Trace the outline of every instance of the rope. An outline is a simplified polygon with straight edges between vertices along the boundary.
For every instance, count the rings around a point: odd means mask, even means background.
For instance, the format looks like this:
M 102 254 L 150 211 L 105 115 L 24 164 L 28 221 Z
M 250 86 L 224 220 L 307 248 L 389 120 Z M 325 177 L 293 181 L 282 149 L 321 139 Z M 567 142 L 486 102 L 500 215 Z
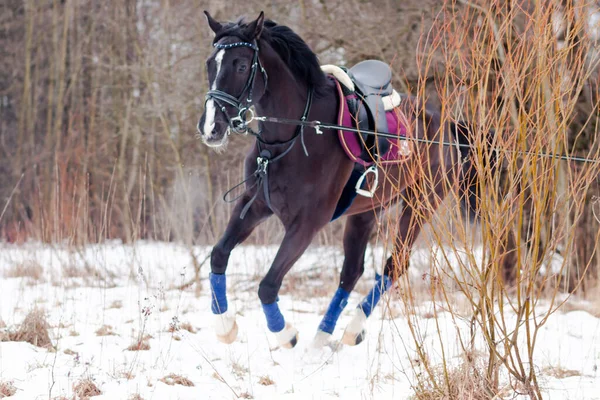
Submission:
M 474 147 L 469 144 L 456 143 L 420 138 L 409 138 L 387 133 L 361 129 L 326 123 L 322 123 L 319 121 L 306 121 L 283 118 L 271 117 L 266 117 L 255 117 L 256 120 L 282 124 L 306 126 L 314 128 L 318 134 L 322 133 L 320 129 L 326 129 L 341 130 L 378 136 L 387 138 L 403 140 L 411 140 L 419 143 L 468 148 L 472 149 Z M 493 149 L 498 152 L 515 153 L 518 155 L 537 156 L 567 161 L 590 163 L 595 164 L 600 162 L 600 160 L 583 157 L 541 152 Z

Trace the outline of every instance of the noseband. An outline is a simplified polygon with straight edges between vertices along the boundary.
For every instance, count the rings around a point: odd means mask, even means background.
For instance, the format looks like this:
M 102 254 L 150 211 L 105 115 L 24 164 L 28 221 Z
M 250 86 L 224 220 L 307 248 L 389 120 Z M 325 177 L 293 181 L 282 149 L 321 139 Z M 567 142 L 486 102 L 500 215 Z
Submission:
M 216 43 L 213 46 L 218 49 L 229 49 L 237 47 L 250 47 L 254 52 L 253 60 L 249 77 L 241 93 L 237 98 L 232 95 L 218 89 L 207 91 L 205 102 L 211 99 L 218 105 L 225 116 L 229 126 L 235 133 L 246 134 L 251 128 L 246 124 L 253 119 L 253 114 L 250 108 L 252 104 L 252 97 L 256 76 L 257 68 L 260 68 L 264 82 L 264 92 L 267 87 L 268 76 L 258 57 L 259 49 L 255 41 L 254 43 L 244 42 L 238 42 L 226 44 Z M 224 103 L 236 108 L 239 114 L 231 119 L 226 110 Z M 247 118 L 248 111 L 252 114 L 249 120 Z

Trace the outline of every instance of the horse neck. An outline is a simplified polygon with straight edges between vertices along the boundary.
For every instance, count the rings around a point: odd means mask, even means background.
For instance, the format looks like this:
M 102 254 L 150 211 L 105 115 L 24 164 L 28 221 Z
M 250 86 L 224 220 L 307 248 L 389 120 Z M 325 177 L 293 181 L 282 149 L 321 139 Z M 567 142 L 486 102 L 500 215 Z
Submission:
M 306 84 L 298 82 L 285 63 L 277 56 L 264 58 L 263 63 L 268 75 L 268 84 L 266 92 L 256 106 L 258 115 L 263 116 L 293 119 L 299 120 L 303 114 L 308 96 L 308 88 Z M 294 134 L 296 126 L 290 125 L 263 123 L 262 128 L 262 137 L 267 141 L 285 141 L 290 139 Z

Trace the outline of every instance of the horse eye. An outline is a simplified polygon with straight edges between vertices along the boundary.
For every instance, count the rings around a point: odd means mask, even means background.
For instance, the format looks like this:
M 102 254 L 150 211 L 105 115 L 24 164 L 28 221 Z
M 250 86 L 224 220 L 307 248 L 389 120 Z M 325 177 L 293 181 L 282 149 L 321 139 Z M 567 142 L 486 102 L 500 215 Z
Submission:
M 238 72 L 242 73 L 246 71 L 248 67 L 247 64 L 243 63 L 238 66 Z

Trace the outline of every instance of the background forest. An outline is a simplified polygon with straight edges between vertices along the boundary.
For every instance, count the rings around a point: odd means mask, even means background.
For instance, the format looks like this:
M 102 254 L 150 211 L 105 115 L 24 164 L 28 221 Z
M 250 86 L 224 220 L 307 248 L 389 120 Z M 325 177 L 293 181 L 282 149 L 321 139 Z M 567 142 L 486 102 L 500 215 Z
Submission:
M 241 161 L 252 141 L 234 136 L 225 154 L 214 153 L 196 138 L 196 124 L 203 108 L 207 82 L 204 62 L 211 49 L 211 34 L 201 10 L 208 9 L 217 19 L 228 20 L 264 10 L 269 18 L 291 27 L 305 39 L 323 62 L 350 66 L 366 58 L 379 58 L 393 65 L 395 88 L 405 93 L 422 94 L 435 103 L 472 112 L 459 94 L 448 101 L 449 88 L 469 85 L 467 78 L 447 79 L 476 70 L 476 64 L 460 64 L 446 55 L 453 45 L 440 46 L 442 37 L 468 39 L 459 46 L 480 46 L 481 53 L 490 55 L 499 76 L 506 52 L 523 44 L 525 38 L 541 25 L 549 32 L 548 52 L 567 48 L 560 57 L 547 61 L 555 66 L 551 91 L 567 92 L 574 108 L 553 123 L 564 133 L 560 147 L 549 148 L 584 155 L 594 149 L 598 125 L 598 17 L 596 4 L 577 1 L 478 2 L 433 0 L 413 1 L 312 0 L 227 2 L 186 0 L 42 1 L 4 0 L 0 8 L 0 195 L 3 200 L 0 233 L 5 241 L 41 240 L 85 243 L 117 238 L 130 242 L 140 238 L 181 241 L 187 244 L 213 244 L 224 228 L 230 207 L 220 199 L 224 192 L 242 179 Z M 586 265 L 598 274 L 596 247 L 598 223 L 594 216 L 599 181 L 593 176 L 583 194 L 585 205 L 579 215 L 568 222 L 574 226 L 570 240 L 578 244 L 570 260 L 575 275 Z M 489 89 L 484 93 L 492 103 L 511 103 L 510 129 L 527 121 L 518 113 L 530 100 L 521 101 L 518 91 Z M 251 239 L 260 243 L 276 243 L 282 235 L 275 221 L 268 221 Z M 490 14 L 499 23 L 510 21 L 510 29 L 493 30 L 497 36 L 478 38 L 477 28 L 485 25 Z M 318 237 L 321 244 L 337 243 L 341 225 L 338 221 Z M 583 169 L 587 164 L 566 161 L 556 165 L 563 174 Z M 518 79 L 526 83 L 530 78 L 525 67 Z M 545 136 L 543 125 L 529 132 Z M 550 206 L 543 208 L 544 215 L 557 215 Z M 468 22 L 462 28 L 452 25 L 460 20 Z M 451 13 L 454 23 L 442 17 Z M 473 52 L 464 59 L 477 60 Z

